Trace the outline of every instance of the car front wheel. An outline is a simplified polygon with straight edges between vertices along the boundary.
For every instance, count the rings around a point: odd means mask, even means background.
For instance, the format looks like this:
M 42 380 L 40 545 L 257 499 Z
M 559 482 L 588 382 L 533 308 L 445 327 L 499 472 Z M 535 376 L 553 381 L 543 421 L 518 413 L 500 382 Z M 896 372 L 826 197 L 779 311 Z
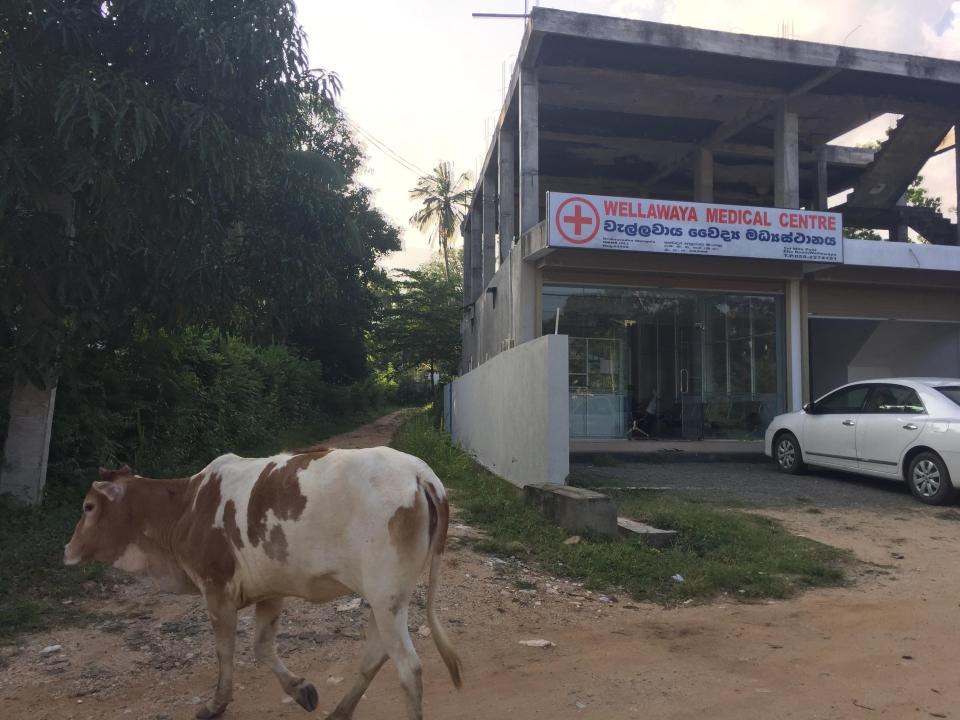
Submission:
M 791 433 L 787 432 L 778 436 L 774 442 L 774 458 L 780 471 L 789 474 L 799 474 L 804 468 L 799 443 L 796 437 Z
M 945 464 L 939 456 L 931 452 L 921 452 L 912 459 L 907 470 L 907 483 L 913 495 L 922 502 L 933 505 L 942 505 L 951 501 L 955 495 L 955 491 Z

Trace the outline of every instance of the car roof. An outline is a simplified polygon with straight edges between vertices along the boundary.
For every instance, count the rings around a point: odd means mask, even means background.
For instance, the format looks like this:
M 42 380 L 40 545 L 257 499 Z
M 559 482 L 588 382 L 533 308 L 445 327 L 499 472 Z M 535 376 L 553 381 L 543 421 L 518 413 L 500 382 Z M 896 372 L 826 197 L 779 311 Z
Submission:
M 932 387 L 938 387 L 956 385 L 960 385 L 960 378 L 912 377 L 887 377 L 854 381 L 838 387 L 846 387 L 854 385 L 867 384 L 887 383 L 891 384 L 904 383 L 909 383 L 925 385 Z

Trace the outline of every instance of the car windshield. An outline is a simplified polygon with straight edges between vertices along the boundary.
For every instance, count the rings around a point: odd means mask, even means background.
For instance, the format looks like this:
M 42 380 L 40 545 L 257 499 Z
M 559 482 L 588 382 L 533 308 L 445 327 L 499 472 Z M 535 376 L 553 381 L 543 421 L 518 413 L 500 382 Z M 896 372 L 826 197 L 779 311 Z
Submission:
M 947 386 L 935 388 L 941 393 L 951 400 L 956 405 L 960 406 L 960 386 Z

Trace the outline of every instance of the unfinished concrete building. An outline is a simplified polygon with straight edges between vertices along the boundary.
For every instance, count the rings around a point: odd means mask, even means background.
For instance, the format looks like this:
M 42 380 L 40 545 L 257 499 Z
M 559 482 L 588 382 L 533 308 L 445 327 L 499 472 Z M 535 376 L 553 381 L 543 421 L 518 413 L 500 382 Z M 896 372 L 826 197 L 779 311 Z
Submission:
M 960 62 L 534 8 L 463 231 L 465 248 L 462 376 L 449 388 L 449 420 L 454 436 L 490 467 L 518 482 L 563 482 L 570 445 L 594 438 L 623 438 L 638 412 L 654 408 L 653 438 L 745 440 L 758 437 L 771 417 L 849 380 L 892 375 L 960 375 L 960 251 L 957 225 L 935 209 L 909 206 L 904 193 L 932 155 L 954 151 L 960 107 Z M 840 146 L 834 139 L 888 112 L 901 117 L 878 149 Z M 883 241 L 850 238 L 852 228 L 880 229 Z

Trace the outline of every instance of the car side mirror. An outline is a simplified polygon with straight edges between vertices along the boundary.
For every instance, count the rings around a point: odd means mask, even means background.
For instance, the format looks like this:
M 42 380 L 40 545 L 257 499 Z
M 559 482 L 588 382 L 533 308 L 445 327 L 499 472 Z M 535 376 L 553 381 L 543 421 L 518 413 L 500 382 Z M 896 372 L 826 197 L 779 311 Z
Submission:
M 802 406 L 803 411 L 808 414 L 816 414 L 815 406 L 816 405 L 812 402 L 806 404 Z

